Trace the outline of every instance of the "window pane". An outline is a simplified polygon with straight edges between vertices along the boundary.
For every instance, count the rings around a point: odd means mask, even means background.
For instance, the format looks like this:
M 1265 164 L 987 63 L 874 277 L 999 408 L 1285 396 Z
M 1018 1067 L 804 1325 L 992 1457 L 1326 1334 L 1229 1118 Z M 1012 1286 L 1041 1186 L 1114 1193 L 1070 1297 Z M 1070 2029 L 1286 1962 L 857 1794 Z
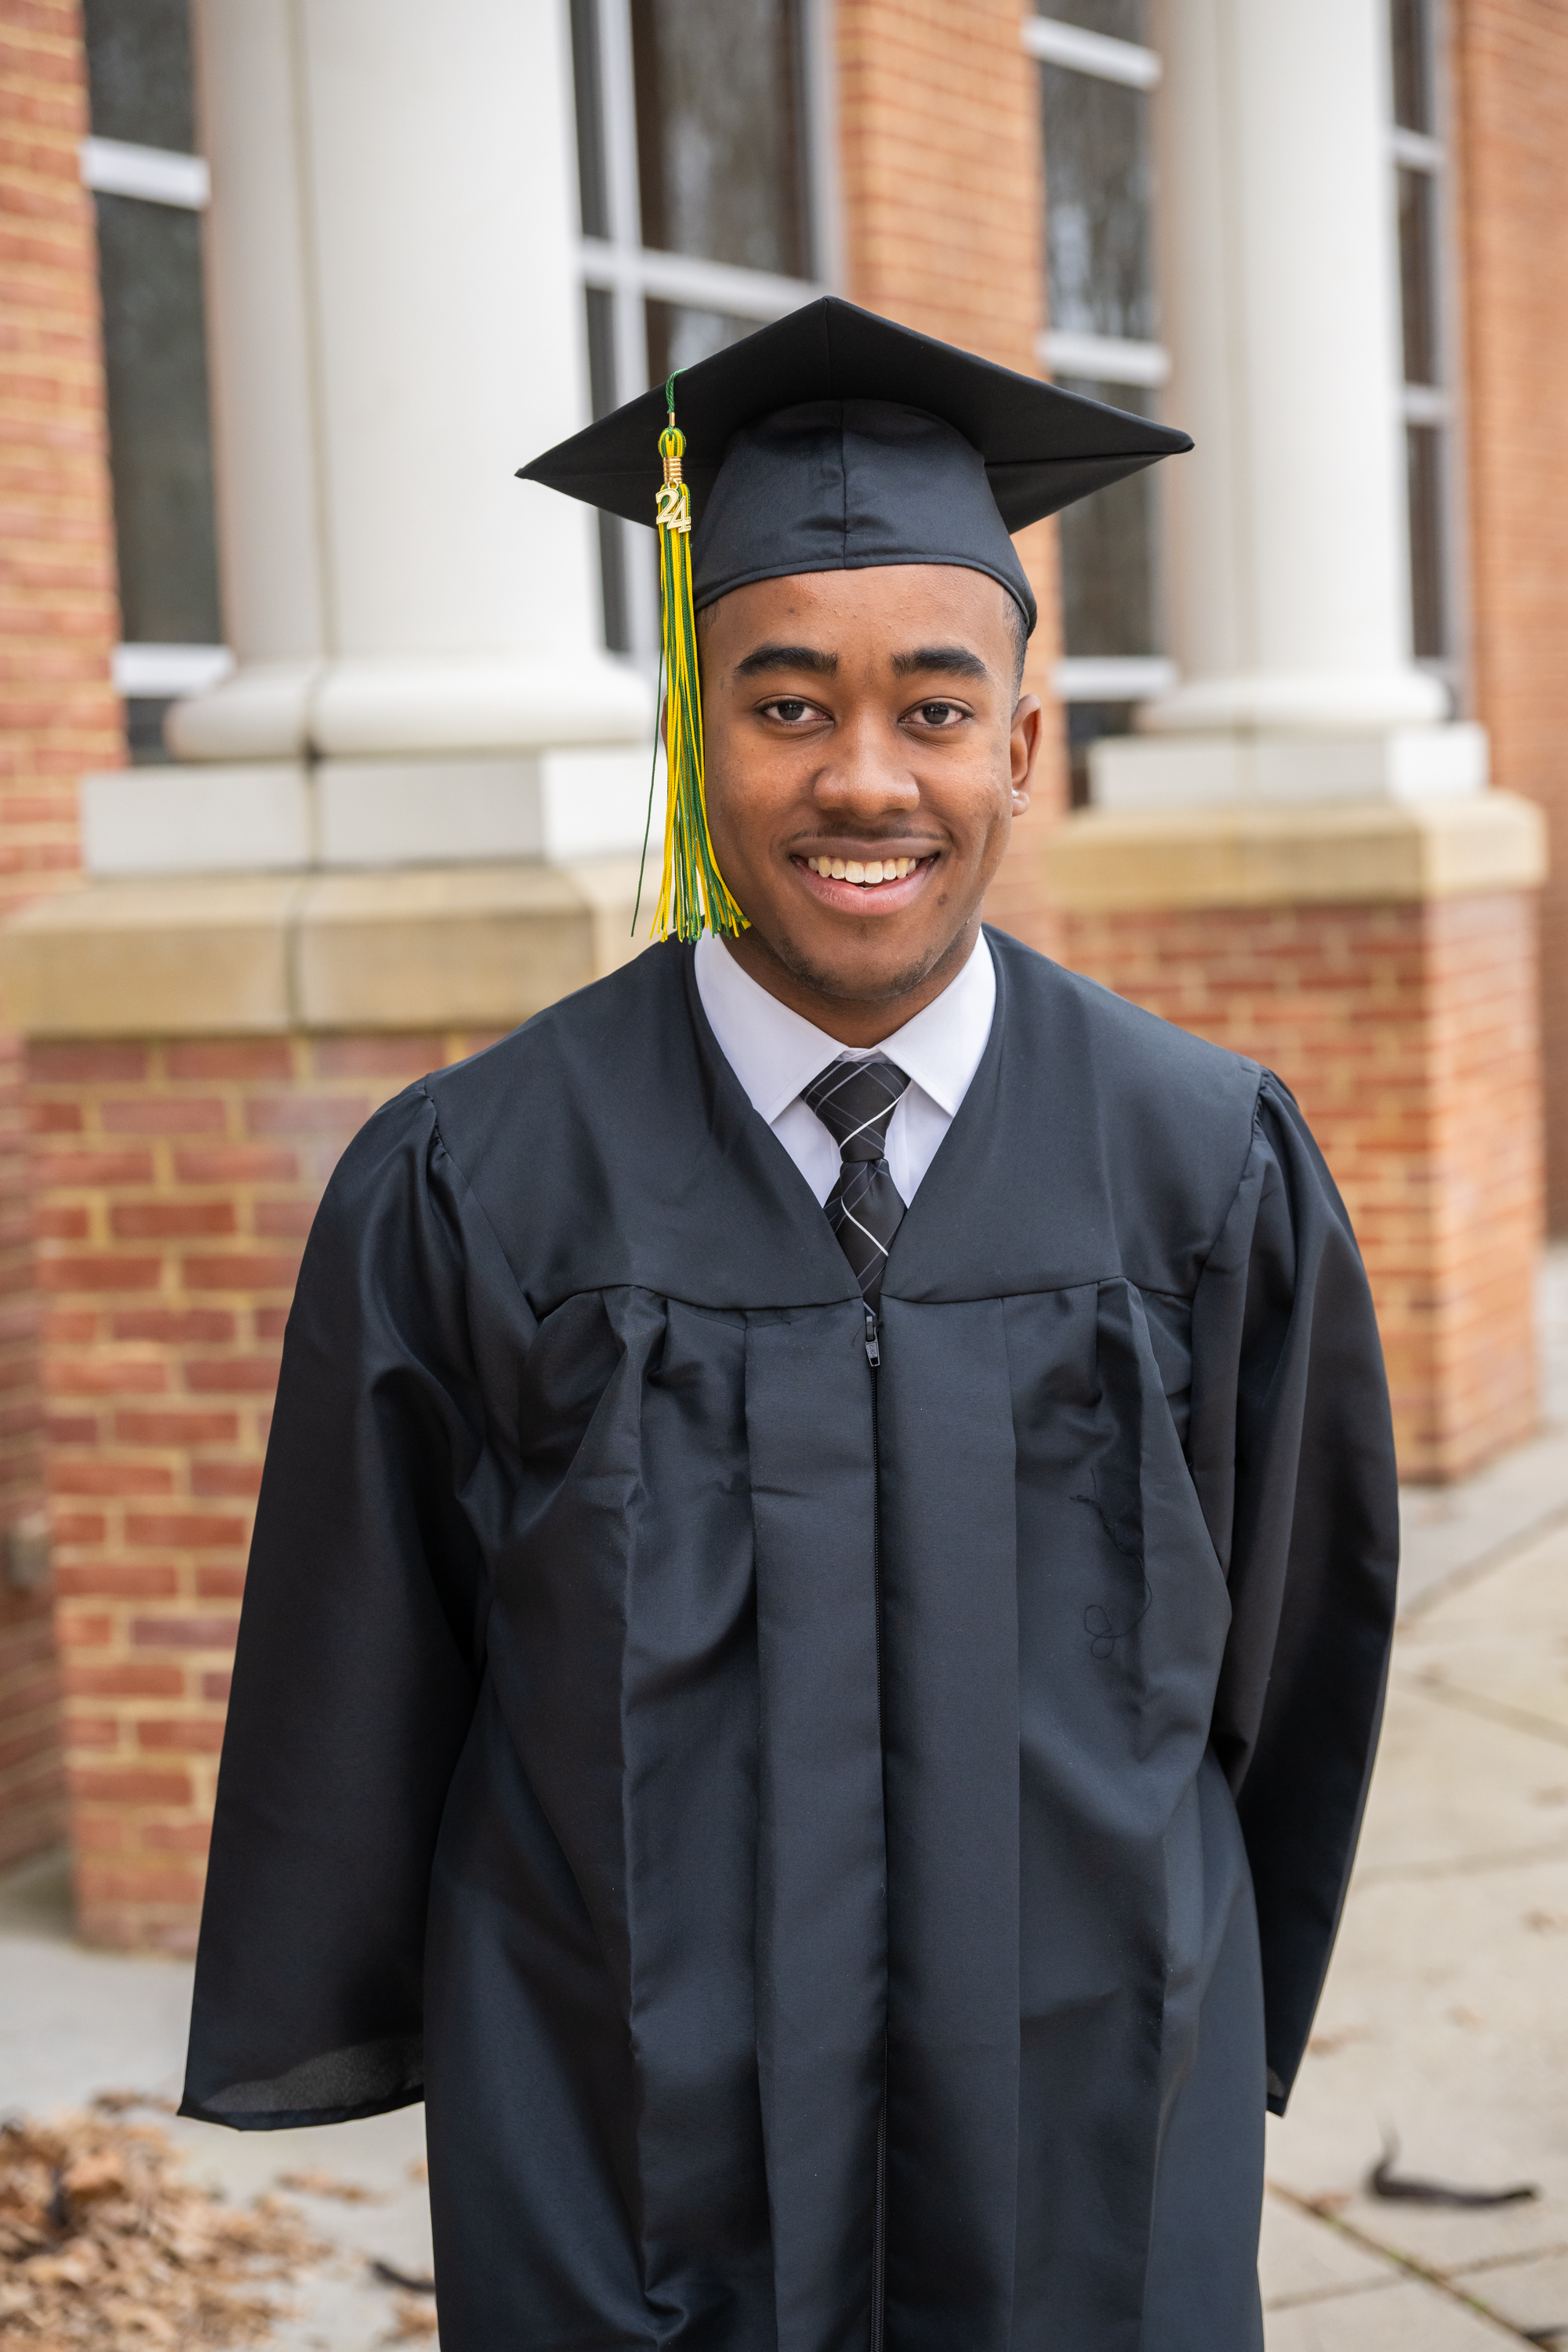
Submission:
M 595 422 L 617 406 L 617 377 L 615 354 L 614 298 L 607 290 L 597 288 L 585 289 L 586 328 L 591 410 Z
M 85 0 L 84 21 L 89 72 L 91 128 L 96 135 L 184 153 L 195 150 L 187 0 Z
M 800 42 L 796 0 L 631 0 L 643 245 L 797 277 L 809 275 L 805 175 L 801 157 Z
M 1053 66 L 1040 68 L 1046 173 L 1049 321 L 1055 329 L 1152 341 L 1156 331 L 1150 236 L 1149 104 L 1146 93 Z
M 1437 306 L 1436 184 L 1430 173 L 1401 168 L 1398 173 L 1399 246 L 1405 382 L 1427 386 L 1440 381 Z
M 123 633 L 127 641 L 163 643 L 220 642 L 198 215 L 128 198 L 99 195 L 97 202 L 102 288 L 110 436 Z
M 174 698 L 127 698 L 125 704 L 126 742 L 130 763 L 134 766 L 174 764 L 163 740 L 163 724 Z
M 1406 427 L 1413 650 L 1417 659 L 1441 660 L 1449 653 L 1445 573 L 1446 555 L 1444 526 L 1443 436 L 1438 427 L 1413 425 Z
M 1435 129 L 1431 74 L 1431 32 L 1428 0 L 1391 0 L 1390 11 L 1393 65 L 1394 121 L 1401 127 L 1429 134 Z
M 759 321 L 673 305 L 660 300 L 648 300 L 646 306 L 647 335 L 650 383 L 662 385 L 671 373 L 689 366 L 755 331 Z
M 607 238 L 609 228 L 602 96 L 602 68 L 598 37 L 597 0 L 571 0 L 571 21 L 581 226 L 584 235 Z
M 625 652 L 630 648 L 626 569 L 626 525 L 620 518 L 601 510 L 596 515 L 599 548 L 605 644 L 610 651 Z M 595 422 L 617 405 L 617 381 L 615 353 L 614 297 L 603 289 L 588 288 L 584 292 L 591 409 Z
M 1144 0 L 1037 0 L 1036 14 L 1045 17 L 1141 45 L 1146 41 Z
M 1154 598 L 1153 491 L 1152 475 L 1147 469 L 1067 509 L 1059 518 L 1063 604 L 1064 651 L 1070 656 L 1131 656 L 1155 654 Z M 1138 414 L 1153 415 L 1152 394 L 1136 389 L 1063 379 L 1061 387 Z

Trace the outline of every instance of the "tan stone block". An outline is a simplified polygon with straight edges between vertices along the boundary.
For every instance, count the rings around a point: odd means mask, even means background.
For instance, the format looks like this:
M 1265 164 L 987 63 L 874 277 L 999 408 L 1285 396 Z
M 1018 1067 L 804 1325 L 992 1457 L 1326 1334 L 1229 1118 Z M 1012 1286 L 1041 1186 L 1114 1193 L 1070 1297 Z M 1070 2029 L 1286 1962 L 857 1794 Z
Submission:
M 522 865 L 335 876 L 312 882 L 299 926 L 295 952 L 300 1020 L 307 1029 L 347 1031 L 517 1023 L 626 959 L 634 951 L 629 922 L 636 888 L 635 861 L 612 861 L 603 867 L 563 868 Z
M 637 861 L 618 860 L 562 867 L 525 863 L 298 877 L 193 877 L 186 881 L 97 884 L 27 908 L 0 929 L 0 1016 L 33 1038 L 229 1037 L 296 1029 L 359 1032 L 510 1027 L 565 993 L 617 967 L 638 950 L 630 927 L 637 891 Z M 103 1123 L 119 1130 L 134 1114 L 125 1104 L 108 1104 Z M 192 1105 L 161 1111 L 163 1123 L 195 1118 Z
M 280 1031 L 290 1026 L 289 926 L 302 885 L 293 878 L 205 877 L 195 887 L 184 883 L 99 885 L 30 905 L 0 928 L 0 1017 L 30 1036 L 108 1038 Z
M 1490 793 L 1469 799 L 1410 807 L 1385 802 L 1279 805 L 1258 803 L 1152 812 L 1079 811 L 1058 829 L 1046 852 L 1053 889 L 1068 912 L 1371 902 L 1392 904 L 1452 897 L 1479 897 L 1540 886 L 1546 874 L 1545 828 L 1539 810 L 1512 793 Z

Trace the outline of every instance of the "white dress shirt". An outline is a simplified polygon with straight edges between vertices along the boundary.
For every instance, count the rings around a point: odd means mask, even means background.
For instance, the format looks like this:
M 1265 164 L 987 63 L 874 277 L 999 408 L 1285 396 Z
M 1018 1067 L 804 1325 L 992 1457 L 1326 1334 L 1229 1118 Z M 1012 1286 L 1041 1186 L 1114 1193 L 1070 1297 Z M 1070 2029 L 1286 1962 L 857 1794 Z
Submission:
M 840 1055 L 863 1059 L 881 1053 L 906 1072 L 910 1081 L 894 1112 L 888 1130 L 887 1157 L 891 1179 L 906 1206 L 911 1202 L 973 1079 L 989 1037 L 995 1001 L 994 966 L 983 932 L 965 965 L 937 998 L 876 1047 L 847 1047 L 768 992 L 748 973 L 716 936 L 704 932 L 695 946 L 695 975 L 703 1010 L 721 1048 L 758 1113 L 766 1120 L 819 1201 L 825 1202 L 840 1175 L 840 1150 L 825 1125 L 801 1098 L 801 1088 Z

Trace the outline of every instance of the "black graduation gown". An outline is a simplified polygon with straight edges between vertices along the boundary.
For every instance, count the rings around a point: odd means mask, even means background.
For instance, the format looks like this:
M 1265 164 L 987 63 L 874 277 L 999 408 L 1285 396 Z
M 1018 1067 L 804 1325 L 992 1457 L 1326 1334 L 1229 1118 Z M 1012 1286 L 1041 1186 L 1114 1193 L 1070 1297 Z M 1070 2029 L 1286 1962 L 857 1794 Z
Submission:
M 1365 1281 L 1342 1206 L 1289 1096 L 1276 1080 L 992 932 L 999 990 L 987 1052 L 891 1249 L 874 1372 L 855 1286 L 817 1202 L 723 1060 L 700 1010 L 687 948 L 659 948 L 378 1112 L 345 1155 L 314 1224 L 292 1312 L 241 1626 L 197 1975 L 185 2113 L 250 2129 L 353 2117 L 426 2096 L 442 2337 L 447 2352 L 674 2346 L 702 2352 L 1255 2352 L 1263 2105 L 1282 2101 L 1305 2041 L 1339 1913 L 1375 1739 L 1394 1592 L 1395 1491 L 1384 1378 Z

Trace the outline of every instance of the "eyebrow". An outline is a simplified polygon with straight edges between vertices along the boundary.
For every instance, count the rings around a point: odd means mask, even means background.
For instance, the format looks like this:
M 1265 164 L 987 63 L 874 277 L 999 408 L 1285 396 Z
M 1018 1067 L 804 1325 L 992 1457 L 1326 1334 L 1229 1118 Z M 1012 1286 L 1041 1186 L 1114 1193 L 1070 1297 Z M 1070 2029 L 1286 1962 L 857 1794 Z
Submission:
M 803 671 L 815 675 L 831 677 L 837 673 L 837 656 L 811 646 L 769 642 L 756 647 L 738 663 L 735 674 L 739 677 L 752 677 L 789 670 Z
M 935 646 L 918 648 L 910 652 L 894 655 L 892 667 L 896 677 L 905 677 L 921 673 L 984 679 L 990 674 L 984 662 L 970 649 L 956 646 Z

